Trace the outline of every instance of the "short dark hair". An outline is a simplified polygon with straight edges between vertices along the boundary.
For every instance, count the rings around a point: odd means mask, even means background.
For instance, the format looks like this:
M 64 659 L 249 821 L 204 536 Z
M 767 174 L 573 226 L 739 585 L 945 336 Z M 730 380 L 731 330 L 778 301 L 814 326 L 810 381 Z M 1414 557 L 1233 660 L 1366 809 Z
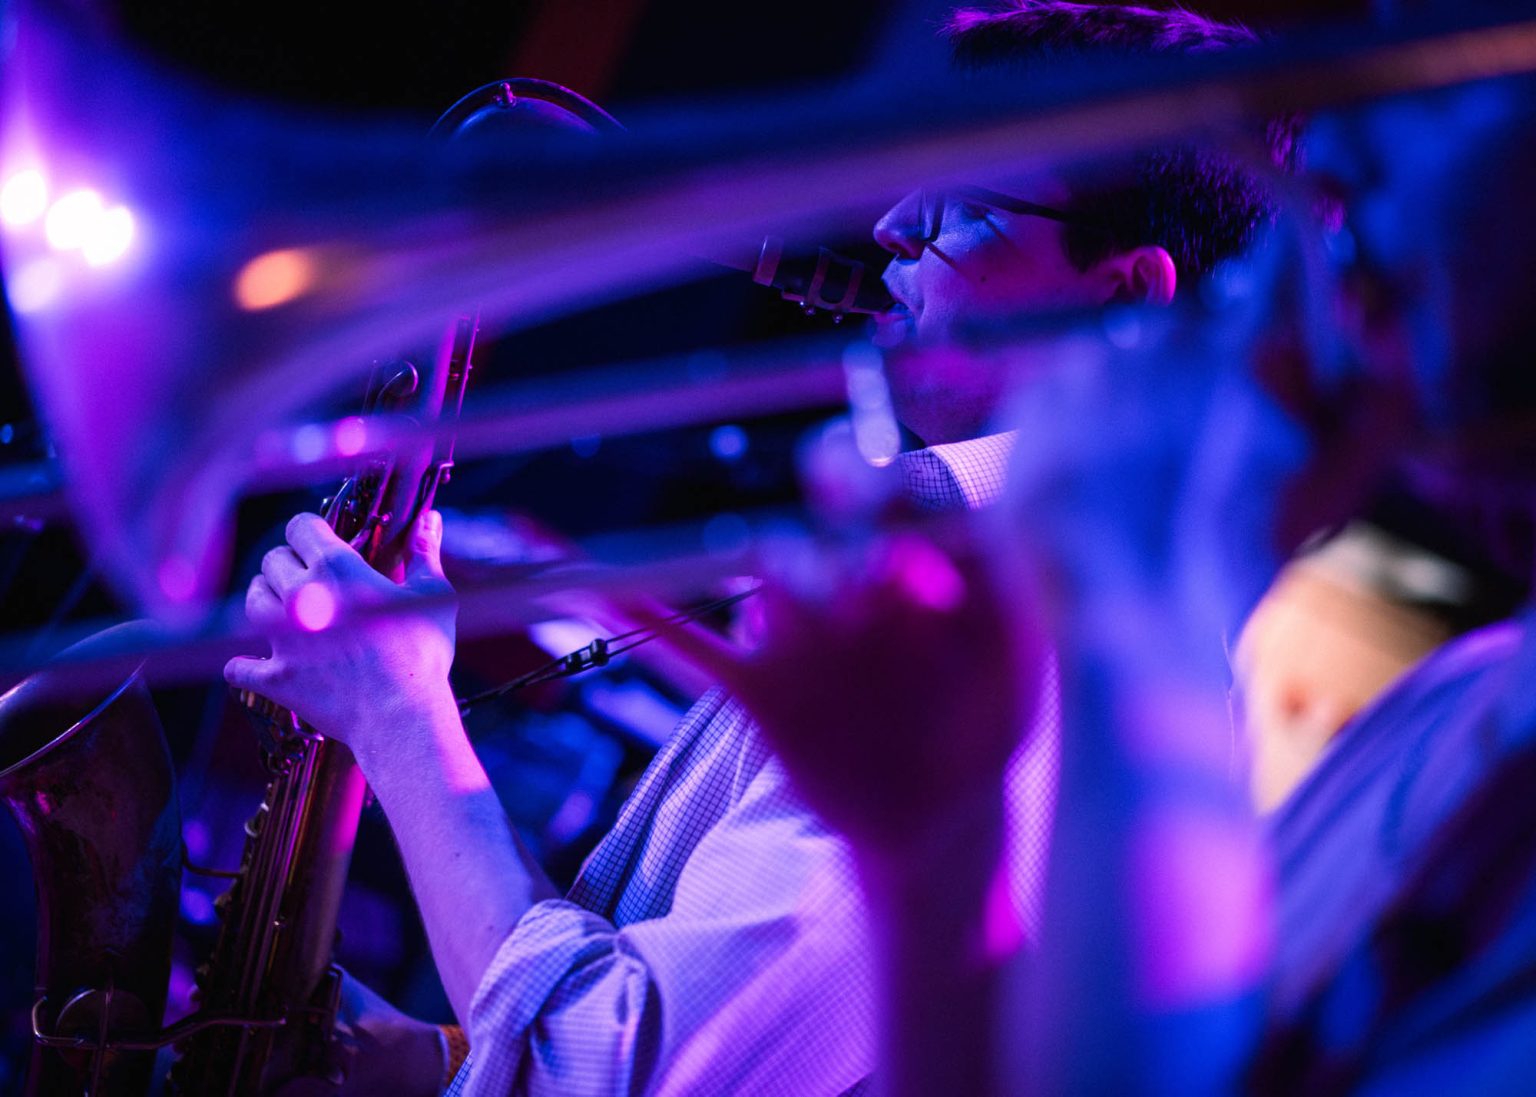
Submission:
M 1237 158 L 1211 148 L 1180 144 L 1136 155 L 1133 174 L 1116 182 L 1086 186 L 1076 197 L 1074 208 L 1088 216 L 1092 226 L 1066 226 L 1063 237 L 1068 258 L 1082 270 L 1110 255 L 1155 243 L 1168 251 L 1183 279 L 1199 279 L 1222 260 L 1244 253 L 1275 217 L 1275 202 L 1265 182 Z M 969 70 L 1017 68 L 1054 57 L 1114 54 L 1198 53 L 1254 45 L 1259 36 L 1243 26 L 1218 22 L 1181 8 L 1171 10 L 1050 0 L 1015 0 L 1003 10 L 956 10 L 945 28 L 957 66 Z M 1300 118 L 1290 114 L 1265 121 L 1263 138 L 1275 167 L 1286 172 L 1295 169 Z

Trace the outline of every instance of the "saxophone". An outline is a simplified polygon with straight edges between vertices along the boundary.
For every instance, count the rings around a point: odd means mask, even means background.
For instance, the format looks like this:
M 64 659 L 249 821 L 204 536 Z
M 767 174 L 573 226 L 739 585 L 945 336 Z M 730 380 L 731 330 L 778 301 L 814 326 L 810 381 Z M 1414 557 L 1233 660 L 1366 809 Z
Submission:
M 151 1084 L 158 1028 L 165 1005 L 181 870 L 181 832 L 171 759 L 155 709 L 137 669 L 106 695 L 83 696 L 77 684 L 59 670 L 44 670 L 0 696 L 0 796 L 17 821 L 34 871 L 38 920 L 33 1042 L 26 1094 L 88 1093 L 94 1096 L 144 1094 Z M 118 645 L 125 641 L 124 626 L 94 636 L 69 652 Z
M 192 1097 L 325 1091 L 346 1081 L 346 1051 L 335 1028 L 341 974 L 331 961 L 339 909 L 366 788 L 348 748 L 314 733 L 290 711 L 249 693 L 241 698 L 257 723 L 270 780 L 259 808 L 246 826 L 247 840 L 233 885 L 215 903 L 222 924 L 212 955 L 196 972 L 200 1012 L 231 1020 L 202 1028 L 178 1044 L 180 1055 L 169 1076 L 170 1092 Z M 381 457 L 347 482 L 323 507 L 324 518 L 373 565 L 387 572 L 397 553 L 398 535 L 428 506 L 452 467 L 452 440 L 439 444 L 423 469 Z M 469 370 L 477 323 L 463 317 L 454 324 L 434 370 L 424 378 L 406 362 L 374 386 L 369 410 L 413 411 L 424 416 L 458 415 Z
M 38 943 L 28 1095 L 87 1094 L 91 1097 L 140 1097 L 151 1090 L 157 1050 L 173 1044 L 180 1053 L 168 1080 L 170 1092 L 195 1097 L 324 1092 L 345 1082 L 346 1050 L 335 1026 L 341 975 L 331 961 L 337 919 L 366 785 L 346 747 L 317 735 L 287 710 L 254 695 L 241 698 L 257 723 L 268 781 L 261 804 L 246 826 L 246 844 L 231 886 L 215 903 L 222 922 L 213 952 L 198 972 L 198 1010 L 162 1028 L 184 855 L 172 764 L 162 728 L 138 670 L 104 697 L 85 698 L 64 669 L 37 673 L 0 697 L 0 797 L 20 825 L 34 871 L 38 901 Z M 380 456 L 347 481 L 322 509 L 331 526 L 382 571 L 397 557 L 399 536 L 447 480 L 452 466 L 452 439 L 441 434 L 431 450 L 406 459 Z M 457 420 L 469 371 L 478 320 L 462 317 L 450 326 L 433 367 L 424 375 L 408 362 L 375 373 L 367 409 Z M 74 648 L 122 650 L 128 625 L 109 630 Z

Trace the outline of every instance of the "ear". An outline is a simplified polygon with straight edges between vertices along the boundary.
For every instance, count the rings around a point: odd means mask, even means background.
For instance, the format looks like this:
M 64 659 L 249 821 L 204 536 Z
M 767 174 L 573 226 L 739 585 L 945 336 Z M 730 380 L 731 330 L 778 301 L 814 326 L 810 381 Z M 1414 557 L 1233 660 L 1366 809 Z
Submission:
M 1167 306 L 1172 303 L 1177 289 L 1177 271 L 1171 256 L 1162 246 L 1147 245 L 1114 255 L 1103 261 L 1103 268 L 1109 279 L 1109 293 L 1106 302 Z

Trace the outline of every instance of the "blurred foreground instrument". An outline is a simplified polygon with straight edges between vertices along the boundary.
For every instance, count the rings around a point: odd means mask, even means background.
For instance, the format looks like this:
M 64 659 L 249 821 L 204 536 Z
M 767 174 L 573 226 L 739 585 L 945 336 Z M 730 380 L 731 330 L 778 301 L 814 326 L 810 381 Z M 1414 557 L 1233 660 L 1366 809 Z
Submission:
M 307 448 L 264 454 L 264 438 L 347 379 L 354 364 L 417 344 L 467 300 L 479 304 L 487 327 L 505 329 L 698 274 L 700 254 L 783 230 L 814 232 L 825 219 L 914 186 L 980 180 L 1190 132 L 1228 132 L 1252 117 L 1536 69 L 1536 12 L 1456 13 L 1460 20 L 1296 41 L 1245 54 L 1150 65 L 1130 88 L 1120 71 L 952 88 L 885 72 L 829 97 L 823 91 L 636 120 L 633 135 L 605 150 L 563 133 L 516 151 L 479 149 L 445 164 L 411 128 L 355 119 L 338 126 L 229 101 L 177 82 L 86 27 L 73 5 L 15 0 L 0 34 L 0 243 L 22 357 L 40 411 L 58 444 L 72 513 L 102 572 L 130 604 L 166 621 L 200 617 L 225 578 L 229 515 L 258 458 L 303 464 Z M 836 297 L 826 278 L 812 295 L 813 267 L 805 296 Z M 319 438 L 321 456 L 340 454 L 334 438 Z

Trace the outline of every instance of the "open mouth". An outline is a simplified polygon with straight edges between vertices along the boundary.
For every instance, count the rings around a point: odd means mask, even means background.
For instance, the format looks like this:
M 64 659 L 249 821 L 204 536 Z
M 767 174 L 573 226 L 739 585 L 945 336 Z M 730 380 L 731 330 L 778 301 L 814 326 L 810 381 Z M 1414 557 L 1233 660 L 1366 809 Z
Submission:
M 912 336 L 914 325 L 914 317 L 910 309 L 904 304 L 899 302 L 890 309 L 873 315 L 874 324 L 873 341 L 876 346 L 891 347 L 901 344 Z

